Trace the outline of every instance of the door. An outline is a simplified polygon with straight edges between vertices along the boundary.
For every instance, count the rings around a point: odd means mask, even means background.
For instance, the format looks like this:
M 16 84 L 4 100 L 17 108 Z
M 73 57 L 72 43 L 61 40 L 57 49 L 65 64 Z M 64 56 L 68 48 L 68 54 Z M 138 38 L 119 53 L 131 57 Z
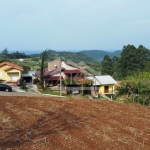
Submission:
M 104 86 L 104 93 L 109 93 L 109 86 Z

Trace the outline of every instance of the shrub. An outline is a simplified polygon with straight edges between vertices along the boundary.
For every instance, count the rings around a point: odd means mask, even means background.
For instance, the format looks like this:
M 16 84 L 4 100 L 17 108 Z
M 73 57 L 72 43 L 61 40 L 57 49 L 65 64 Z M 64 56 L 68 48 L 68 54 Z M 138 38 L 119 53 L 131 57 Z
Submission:
M 22 78 L 18 80 L 16 84 L 18 85 L 16 86 L 19 86 L 23 89 L 27 88 L 26 87 L 26 81 Z
M 39 79 L 37 78 L 36 77 L 33 81 L 33 84 L 38 84 L 39 83 Z

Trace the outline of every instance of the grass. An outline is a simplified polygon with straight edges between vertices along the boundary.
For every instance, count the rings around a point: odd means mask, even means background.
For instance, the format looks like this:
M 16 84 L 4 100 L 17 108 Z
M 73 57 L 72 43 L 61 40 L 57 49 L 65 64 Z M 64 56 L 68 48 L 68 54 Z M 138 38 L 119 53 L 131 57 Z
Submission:
M 38 90 L 43 94 L 48 94 L 60 96 L 60 94 L 61 93 L 52 91 L 48 88 L 45 88 L 43 92 L 43 90 Z M 62 93 L 62 96 L 66 96 L 69 97 L 69 95 Z
M 19 88 L 25 91 L 28 92 L 28 88 L 26 87 L 21 87 Z
M 80 94 L 82 98 L 88 98 L 92 95 L 89 94 Z

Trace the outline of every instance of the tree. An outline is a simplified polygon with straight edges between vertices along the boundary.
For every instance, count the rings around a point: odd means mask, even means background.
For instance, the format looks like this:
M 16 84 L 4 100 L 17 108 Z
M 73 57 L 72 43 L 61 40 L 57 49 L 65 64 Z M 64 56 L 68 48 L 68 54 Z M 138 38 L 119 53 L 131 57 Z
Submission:
M 44 89 L 44 64 L 46 53 L 47 50 L 45 50 L 44 52 L 43 50 L 42 57 L 41 67 L 40 74 L 40 84 L 43 91 Z
M 144 66 L 143 71 L 146 72 L 150 72 L 150 61 L 146 61 L 145 63 L 144 61 Z
M 8 56 L 8 49 L 6 48 L 1 52 L 3 53 L 1 53 L 3 58 L 7 58 Z
M 128 96 L 126 98 L 126 101 L 134 103 L 136 102 L 144 105 L 149 105 L 150 107 L 150 73 L 148 72 L 137 72 L 125 78 L 126 79 L 122 81 L 121 84 L 117 90 L 116 98 L 117 97 L 119 97 L 124 95 Z
M 127 76 L 128 75 L 129 75 L 139 67 L 136 65 L 139 65 L 134 62 L 136 62 L 135 57 L 136 52 L 135 54 L 136 48 L 135 49 L 134 45 L 126 45 L 128 46 L 124 46 L 122 51 L 121 56 L 118 61 L 117 64 L 117 73 L 121 79 L 122 78 L 123 78 Z
M 30 70 L 31 69 L 30 66 L 22 65 L 20 66 L 22 66 L 24 70 L 23 69 L 22 74 L 27 74 Z
M 137 62 L 135 63 L 139 63 L 139 70 L 141 71 L 145 70 L 145 69 L 147 65 L 148 62 L 149 64 L 150 60 L 150 53 L 148 49 L 147 49 L 142 45 L 140 45 L 136 50 L 136 58 Z
M 126 45 L 128 46 L 124 46 L 120 57 L 117 63 L 116 67 L 118 78 L 122 79 L 128 76 L 133 74 L 135 72 L 143 71 L 148 63 L 149 61 L 150 63 L 150 54 L 149 50 L 145 48 L 145 47 L 141 45 L 137 48 L 133 45 Z
M 105 55 L 103 61 L 102 62 L 102 66 L 101 73 L 104 75 L 111 75 L 112 77 L 113 73 L 113 63 L 111 58 L 107 55 Z
M 113 77 L 116 78 L 117 77 L 116 66 L 117 63 L 119 59 L 119 57 L 115 56 L 112 58 L 113 70 Z

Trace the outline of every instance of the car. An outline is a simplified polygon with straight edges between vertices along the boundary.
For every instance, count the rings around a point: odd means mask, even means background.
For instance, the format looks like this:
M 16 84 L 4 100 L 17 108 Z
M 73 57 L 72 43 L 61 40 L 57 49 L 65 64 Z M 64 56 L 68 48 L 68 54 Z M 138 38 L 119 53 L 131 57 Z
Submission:
M 72 91 L 73 94 L 79 94 L 79 90 L 77 88 L 73 88 Z
M 12 87 L 6 84 L 0 84 L 0 91 L 12 92 L 10 91 L 12 91 Z

